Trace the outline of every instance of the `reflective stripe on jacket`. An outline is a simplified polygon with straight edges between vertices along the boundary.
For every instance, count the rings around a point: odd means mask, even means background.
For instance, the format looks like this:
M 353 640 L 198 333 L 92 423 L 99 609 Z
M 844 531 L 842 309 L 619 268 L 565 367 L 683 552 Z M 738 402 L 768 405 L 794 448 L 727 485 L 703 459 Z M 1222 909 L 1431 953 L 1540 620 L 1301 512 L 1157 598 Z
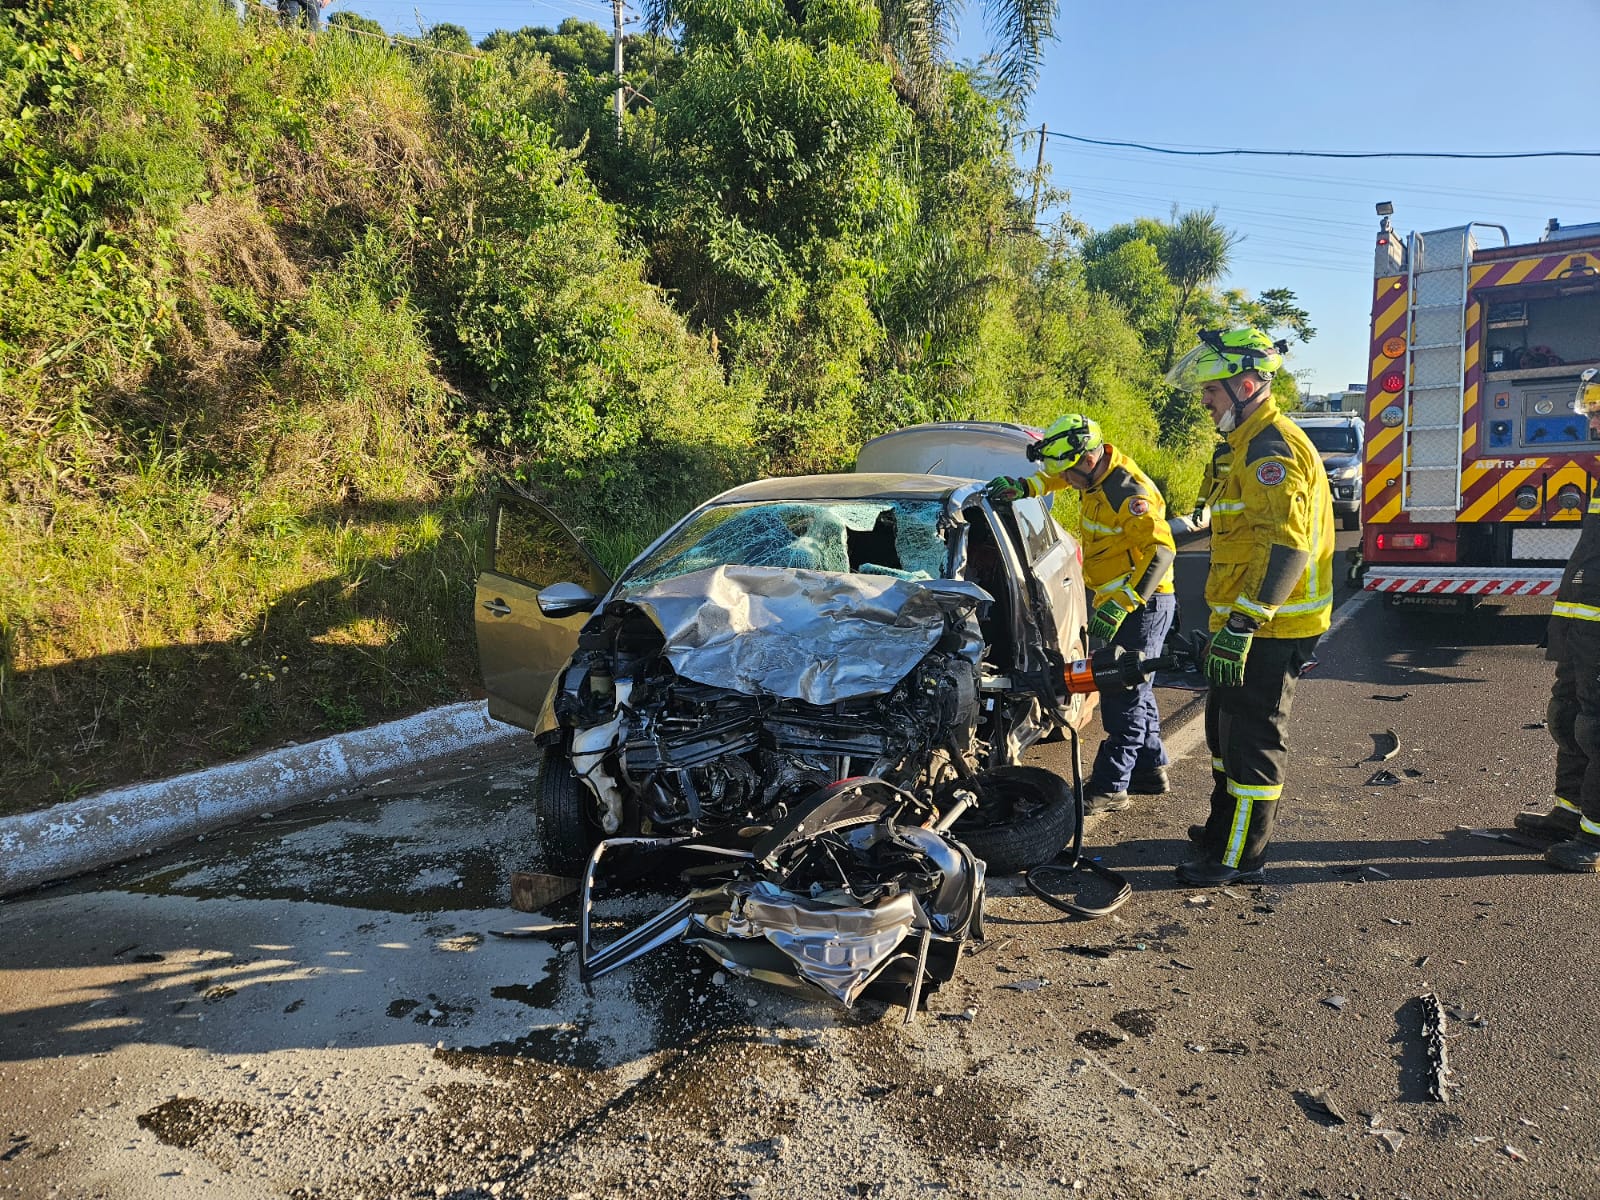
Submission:
M 1212 631 L 1221 629 L 1235 611 L 1260 621 L 1257 637 L 1294 638 L 1315 636 L 1329 629 L 1332 608 L 1334 531 L 1331 495 L 1320 457 L 1302 430 L 1281 414 L 1270 394 L 1250 417 L 1227 436 L 1233 463 L 1218 487 L 1212 506 L 1211 562 L 1205 590 Z M 1297 551 L 1309 556 L 1287 595 L 1276 604 L 1262 589 L 1269 584 L 1269 564 Z
M 1130 613 L 1141 606 L 1145 573 L 1160 546 L 1175 552 L 1175 543 L 1166 518 L 1166 504 L 1158 488 L 1130 457 L 1108 443 L 1104 446 L 1110 464 L 1097 482 L 1083 493 L 1081 505 L 1081 539 L 1085 583 L 1095 606 L 1109 600 Z M 1058 491 L 1070 486 L 1062 476 L 1042 472 L 1026 480 L 1029 496 Z M 1170 567 L 1155 590 L 1157 595 L 1174 591 Z

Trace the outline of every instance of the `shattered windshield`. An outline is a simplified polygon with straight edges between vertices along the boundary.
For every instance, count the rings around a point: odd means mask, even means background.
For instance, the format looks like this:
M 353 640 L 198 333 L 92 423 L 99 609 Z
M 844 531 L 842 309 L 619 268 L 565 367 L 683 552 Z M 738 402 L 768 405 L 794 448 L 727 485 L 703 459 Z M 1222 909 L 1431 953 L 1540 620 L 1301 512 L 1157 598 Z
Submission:
M 738 565 L 805 569 L 839 573 L 879 574 L 912 581 L 940 578 L 945 571 L 947 547 L 938 523 L 943 512 L 942 501 L 922 499 L 886 499 L 882 500 L 790 501 L 715 506 L 698 514 L 629 571 L 623 583 L 634 588 L 717 566 Z

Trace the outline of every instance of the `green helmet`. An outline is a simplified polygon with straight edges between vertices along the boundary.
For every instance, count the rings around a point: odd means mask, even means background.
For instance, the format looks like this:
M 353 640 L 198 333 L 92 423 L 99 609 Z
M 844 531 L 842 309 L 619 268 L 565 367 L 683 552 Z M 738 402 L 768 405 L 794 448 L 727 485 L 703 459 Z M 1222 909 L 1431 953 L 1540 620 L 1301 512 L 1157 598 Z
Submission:
M 1204 330 L 1200 332 L 1200 343 L 1173 366 L 1165 377 L 1169 384 L 1182 390 L 1196 390 L 1207 382 L 1230 379 L 1248 371 L 1254 371 L 1269 380 L 1281 366 L 1288 347 L 1285 341 L 1275 341 L 1262 331 L 1252 328 L 1239 328 L 1230 330 Z
M 1045 431 L 1041 437 L 1027 447 L 1027 458 L 1041 462 L 1047 472 L 1059 474 L 1075 467 L 1087 452 L 1099 448 L 1104 442 L 1099 426 L 1094 420 L 1080 414 L 1066 414 L 1056 419 Z

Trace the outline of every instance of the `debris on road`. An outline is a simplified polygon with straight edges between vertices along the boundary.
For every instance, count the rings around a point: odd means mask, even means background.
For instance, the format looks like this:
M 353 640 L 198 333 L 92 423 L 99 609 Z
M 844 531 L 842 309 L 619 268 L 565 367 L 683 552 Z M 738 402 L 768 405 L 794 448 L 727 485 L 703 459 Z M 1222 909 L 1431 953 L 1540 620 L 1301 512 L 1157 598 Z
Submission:
M 1297 1097 L 1308 1111 L 1327 1118 L 1333 1122 L 1341 1125 L 1347 1123 L 1347 1117 L 1327 1089 L 1318 1088 L 1297 1093 Z
M 1323 998 L 1320 1002 L 1325 1005 L 1338 1011 L 1342 1011 L 1348 1002 L 1346 997 L 1339 995 L 1331 995 Z
M 1369 761 L 1385 762 L 1391 759 L 1399 752 L 1400 740 L 1395 730 L 1387 729 L 1381 733 L 1375 733 L 1371 735 L 1374 742 L 1374 753 Z
M 1523 835 L 1515 831 L 1458 825 L 1455 830 L 1471 837 L 1501 842 L 1533 849 L 1541 850 L 1548 846 L 1547 842 Z
M 578 879 L 560 875 L 515 870 L 510 876 L 511 908 L 516 911 L 532 913 L 541 911 L 546 906 L 576 893 L 579 883 Z
M 1372 1136 L 1378 1138 L 1390 1153 L 1398 1153 L 1405 1140 L 1405 1135 L 1400 1131 L 1392 1129 L 1376 1129 L 1368 1131 L 1367 1136 Z
M 1026 979 L 1009 982 L 997 985 L 999 989 L 1013 990 L 1021 992 L 1031 992 L 1048 986 L 1050 980 L 1040 977 Z
M 1413 693 L 1408 691 L 1397 694 L 1372 694 L 1370 698 L 1374 700 L 1390 702 L 1400 702 L 1409 698 Z
M 1088 1029 L 1079 1033 L 1076 1037 L 1077 1042 L 1089 1049 L 1098 1051 L 1116 1048 L 1128 1040 L 1125 1035 L 1114 1034 L 1107 1031 L 1096 1029 Z
M 1380 786 L 1385 787 L 1398 785 L 1405 781 L 1386 769 L 1380 769 L 1366 780 L 1364 786 L 1375 787 Z
M 523 926 L 502 930 L 490 930 L 491 936 L 503 939 L 530 939 L 567 941 L 577 936 L 579 929 L 575 923 L 567 922 Z
M 1502 1152 L 1508 1157 L 1517 1162 L 1527 1162 L 1526 1156 L 1514 1146 L 1507 1144 L 1502 1146 Z
M 1450 1078 L 1451 1072 L 1448 1063 L 1444 1013 L 1435 994 L 1427 993 L 1418 998 L 1422 1013 L 1422 1028 L 1429 1068 L 1428 1091 L 1429 1099 L 1438 1102 L 1448 1102 L 1451 1098 L 1450 1089 L 1455 1086 Z

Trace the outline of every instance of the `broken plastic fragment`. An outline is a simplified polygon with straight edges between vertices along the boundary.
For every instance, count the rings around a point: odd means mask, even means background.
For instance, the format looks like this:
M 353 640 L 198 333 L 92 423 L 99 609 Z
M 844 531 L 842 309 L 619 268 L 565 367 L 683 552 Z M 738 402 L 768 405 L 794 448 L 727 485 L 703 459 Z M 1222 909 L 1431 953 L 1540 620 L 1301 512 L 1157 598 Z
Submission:
M 1381 1141 L 1391 1153 L 1397 1153 L 1403 1144 L 1406 1136 L 1400 1131 L 1391 1129 L 1379 1129 L 1370 1132 L 1370 1136 L 1375 1136 Z
M 1526 1156 L 1515 1147 L 1509 1144 L 1502 1145 L 1502 1152 L 1508 1157 L 1515 1161 L 1522 1162 L 1527 1161 Z
M 1338 995 L 1330 995 L 1322 999 L 1321 1003 L 1336 1010 L 1342 1011 L 1348 1002 L 1346 997 Z
M 1344 1124 L 1348 1121 L 1344 1113 L 1327 1089 L 1318 1089 L 1307 1090 L 1301 1094 L 1306 1107 L 1340 1124 Z
M 1014 981 L 998 985 L 1001 989 L 1015 990 L 1021 992 L 1030 992 L 1047 986 L 1049 981 L 1044 978 L 1032 978 Z

